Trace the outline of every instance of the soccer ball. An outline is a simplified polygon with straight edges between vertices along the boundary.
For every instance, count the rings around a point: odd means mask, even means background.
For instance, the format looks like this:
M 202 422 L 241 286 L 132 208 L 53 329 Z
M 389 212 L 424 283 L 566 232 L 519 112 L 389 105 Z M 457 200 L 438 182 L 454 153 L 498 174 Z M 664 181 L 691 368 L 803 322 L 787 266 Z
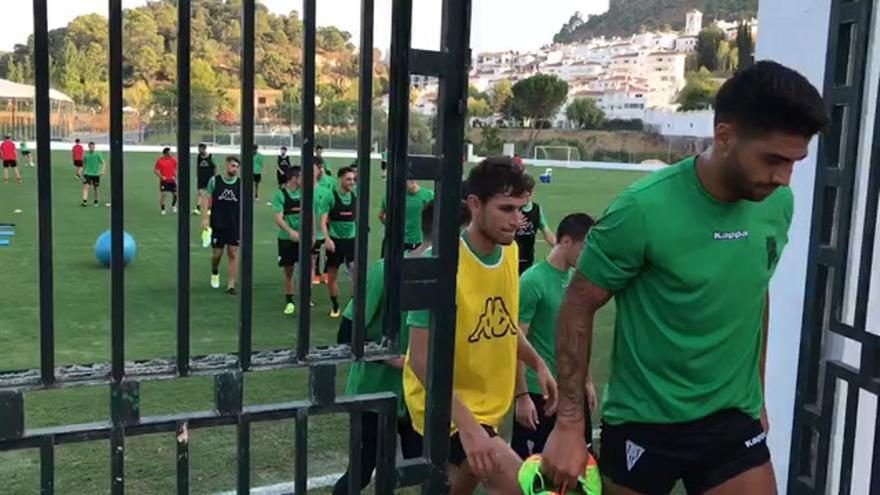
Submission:
M 596 461 L 590 454 L 585 474 L 579 478 L 578 486 L 567 489 L 564 494 L 550 484 L 549 480 L 545 482 L 541 470 L 541 455 L 535 454 L 525 460 L 519 471 L 518 477 L 523 495 L 601 495 L 602 491 L 601 478 Z

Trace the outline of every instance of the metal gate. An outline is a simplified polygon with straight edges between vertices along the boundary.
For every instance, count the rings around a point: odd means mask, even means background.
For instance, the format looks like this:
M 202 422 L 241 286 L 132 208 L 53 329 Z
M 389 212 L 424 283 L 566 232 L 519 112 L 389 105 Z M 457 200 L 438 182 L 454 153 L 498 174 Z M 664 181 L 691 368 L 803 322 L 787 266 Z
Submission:
M 836 414 L 844 414 L 840 468 L 840 494 L 853 494 L 852 479 L 857 416 L 860 391 L 880 396 L 880 335 L 867 329 L 868 301 L 880 186 L 880 125 L 874 124 L 870 156 L 860 156 L 859 141 L 862 129 L 869 42 L 875 5 L 874 0 L 833 0 L 831 8 L 824 94 L 832 119 L 831 127 L 820 141 L 815 190 L 795 408 L 789 486 L 789 493 L 828 494 L 829 467 L 836 468 L 829 461 L 838 387 L 845 384 L 846 406 Z M 863 225 L 853 224 L 854 207 L 857 201 L 854 191 L 860 158 L 869 166 Z M 827 356 L 828 350 L 839 346 L 843 339 L 860 344 L 859 364 L 853 365 Z M 872 452 L 859 452 L 860 456 L 873 456 L 869 493 L 880 493 L 880 441 L 874 439 Z M 846 296 L 848 267 L 854 266 L 858 273 L 855 290 Z M 844 316 L 845 296 L 854 299 L 854 316 L 850 324 Z M 861 245 L 850 246 L 851 235 L 861 230 Z M 880 433 L 879 414 L 875 420 L 875 439 Z
M 178 226 L 177 355 L 135 362 L 125 360 L 123 229 L 125 224 L 123 174 L 122 0 L 109 0 L 110 145 L 112 258 L 111 269 L 111 363 L 56 366 L 54 356 L 52 190 L 50 184 L 49 40 L 46 0 L 33 0 L 34 21 L 38 178 L 39 292 L 40 369 L 0 371 L 0 450 L 40 449 L 41 494 L 54 493 L 54 446 L 110 439 L 111 489 L 114 494 L 125 493 L 125 444 L 128 437 L 150 434 L 176 435 L 177 492 L 190 493 L 188 430 L 233 425 L 237 428 L 237 493 L 244 494 L 250 491 L 250 425 L 255 422 L 285 419 L 295 420 L 295 494 L 306 493 L 308 417 L 339 412 L 350 414 L 350 454 L 353 479 L 358 479 L 361 468 L 357 442 L 362 435 L 360 414 L 374 410 L 380 417 L 378 464 L 375 483 L 377 493 L 390 494 L 397 487 L 421 484 L 423 493 L 445 493 L 452 378 L 448 365 L 453 356 L 454 332 L 431 332 L 425 447 L 423 457 L 396 465 L 396 399 L 392 393 L 340 398 L 335 397 L 336 365 L 353 360 L 382 360 L 397 352 L 401 310 L 432 308 L 432 328 L 453 328 L 457 243 L 469 48 L 470 0 L 443 0 L 441 51 L 411 50 L 412 0 L 393 0 L 390 106 L 390 157 L 387 193 L 389 211 L 386 252 L 386 338 L 380 343 L 365 343 L 364 300 L 356 297 L 352 346 L 320 349 L 310 348 L 310 267 L 300 263 L 299 318 L 296 346 L 270 351 L 252 350 L 253 202 L 242 201 L 240 262 L 241 286 L 238 352 L 220 356 L 190 355 L 190 223 L 187 208 L 180 208 Z M 111 410 L 109 421 L 38 429 L 25 428 L 24 393 L 40 389 L 109 385 Z M 168 380 L 197 375 L 214 376 L 214 410 L 141 418 L 139 411 L 141 381 Z M 405 179 L 434 180 L 436 189 L 434 257 L 419 259 L 403 259 Z M 241 0 L 242 197 L 253 194 L 255 0 Z M 437 155 L 431 156 L 408 155 L 409 81 L 411 73 L 439 78 Z M 288 368 L 309 368 L 309 400 L 243 406 L 243 392 L 247 374 Z M 303 183 L 313 183 L 315 108 L 315 0 L 303 0 Z M 374 0 L 361 0 L 360 81 L 358 162 L 370 164 Z M 190 0 L 178 0 L 178 151 L 188 161 L 190 145 Z M 368 222 L 359 222 L 356 243 L 356 295 L 365 293 Z M 368 218 L 370 166 L 361 166 L 358 190 L 358 217 Z M 180 203 L 190 205 L 190 166 L 180 167 Z M 303 187 L 302 224 L 312 224 L 313 188 Z M 313 233 L 303 230 L 300 259 L 308 259 Z M 351 493 L 360 493 L 358 483 L 351 483 Z

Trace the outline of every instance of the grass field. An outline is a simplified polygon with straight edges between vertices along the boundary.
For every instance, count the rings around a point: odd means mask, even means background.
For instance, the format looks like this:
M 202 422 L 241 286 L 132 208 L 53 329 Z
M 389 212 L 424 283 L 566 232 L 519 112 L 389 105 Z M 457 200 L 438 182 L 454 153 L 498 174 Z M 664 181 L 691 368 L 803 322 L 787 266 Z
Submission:
M 109 174 L 103 178 L 101 207 L 79 207 L 81 185 L 74 181 L 68 152 L 53 152 L 53 203 L 56 346 L 57 364 L 110 361 L 110 273 L 96 262 L 92 248 L 98 235 L 109 227 Z M 126 359 L 173 356 L 176 348 L 176 215 L 159 216 L 157 183 L 151 167 L 157 155 L 141 153 L 125 153 L 125 228 L 137 239 L 138 256 L 125 272 Z M 5 298 L 0 317 L 0 370 L 38 367 L 37 226 L 35 168 L 23 168 L 24 184 L 0 184 L 0 223 L 15 222 L 17 231 L 9 246 L 0 247 L 0 270 Z M 261 199 L 254 207 L 254 253 L 253 320 L 254 350 L 296 346 L 297 318 L 283 315 L 282 275 L 276 264 L 276 240 L 271 210 L 265 203 L 273 191 L 274 177 L 269 169 Z M 198 243 L 198 217 L 189 216 L 192 228 L 191 307 L 192 355 L 237 351 L 238 299 L 209 287 L 209 252 Z M 554 226 L 564 214 L 577 211 L 598 215 L 617 192 L 643 174 L 630 172 L 556 169 L 552 184 L 539 186 L 537 198 Z M 109 416 L 109 389 L 105 386 L 34 392 L 26 395 L 27 428 L 106 420 Z M 175 489 L 175 440 L 173 435 L 153 435 L 126 439 L 126 484 L 131 494 L 171 494 Z M 235 488 L 235 429 L 231 427 L 191 432 L 192 485 L 194 493 L 211 493 Z M 56 447 L 56 493 L 91 494 L 109 493 L 109 442 L 95 442 Z M 294 423 L 286 421 L 252 425 L 252 482 L 255 486 L 293 479 Z M 142 416 L 212 409 L 212 381 L 209 377 L 143 383 L 141 410 Z M 310 419 L 309 476 L 319 476 L 344 470 L 347 456 L 348 420 L 344 414 Z M 245 403 L 254 405 L 307 397 L 307 371 L 249 373 L 246 378 Z M 0 477 L 3 494 L 39 493 L 38 451 L 0 453 Z M 593 359 L 595 380 L 601 390 L 607 379 L 613 305 L 599 313 Z M 331 343 L 338 321 L 328 318 L 329 303 L 325 286 L 314 287 L 312 344 Z M 384 186 L 377 174 L 372 182 L 371 253 L 375 260 L 382 237 L 376 214 Z M 344 366 L 338 372 L 340 394 L 348 371 Z M 539 241 L 538 256 L 545 254 L 548 247 Z M 348 300 L 347 284 L 343 284 L 342 300 Z M 334 169 L 346 162 L 330 159 Z M 225 284 L 225 261 L 220 273 Z

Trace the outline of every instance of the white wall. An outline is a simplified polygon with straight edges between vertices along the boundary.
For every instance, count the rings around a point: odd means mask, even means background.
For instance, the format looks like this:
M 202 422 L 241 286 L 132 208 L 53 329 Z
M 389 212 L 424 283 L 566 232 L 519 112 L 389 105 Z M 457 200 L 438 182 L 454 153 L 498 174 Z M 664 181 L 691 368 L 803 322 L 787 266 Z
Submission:
M 774 462 L 780 493 L 787 493 L 787 485 L 797 370 L 810 232 L 816 164 L 817 142 L 813 142 L 808 158 L 796 166 L 791 185 L 795 195 L 795 209 L 787 247 L 779 264 L 770 289 L 771 308 L 766 377 L 766 397 L 771 426 L 768 442 Z M 823 87 L 830 6 L 830 0 L 774 0 L 759 2 L 759 21 L 763 29 L 757 45 L 756 59 L 772 59 L 798 70 L 819 88 Z
M 714 111 L 703 111 L 679 112 L 674 111 L 649 109 L 645 113 L 645 125 L 665 136 L 675 136 L 709 138 L 714 137 Z

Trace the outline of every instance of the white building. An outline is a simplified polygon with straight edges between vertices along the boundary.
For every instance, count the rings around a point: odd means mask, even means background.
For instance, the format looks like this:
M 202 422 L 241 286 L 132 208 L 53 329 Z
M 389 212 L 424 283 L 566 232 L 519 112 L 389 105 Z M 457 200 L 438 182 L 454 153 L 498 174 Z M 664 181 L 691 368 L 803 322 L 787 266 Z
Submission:
M 678 52 L 685 53 L 690 53 L 695 51 L 698 39 L 696 35 L 683 35 L 677 37 L 674 44 L 674 50 Z
M 703 16 L 702 12 L 698 10 L 694 9 L 686 13 L 686 24 L 685 33 L 689 35 L 696 35 L 702 30 Z
M 644 118 L 645 130 L 653 132 L 669 137 L 689 137 L 710 138 L 714 137 L 714 111 L 708 110 L 685 112 L 678 112 L 674 110 L 664 110 L 648 109 L 645 113 Z

